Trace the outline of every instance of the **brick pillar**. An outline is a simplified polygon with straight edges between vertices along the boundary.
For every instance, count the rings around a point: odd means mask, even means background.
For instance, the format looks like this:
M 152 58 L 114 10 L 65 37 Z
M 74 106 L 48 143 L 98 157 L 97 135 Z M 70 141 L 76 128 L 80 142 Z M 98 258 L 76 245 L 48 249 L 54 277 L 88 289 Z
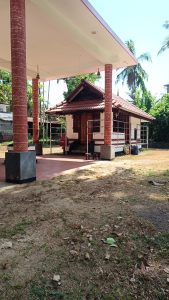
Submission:
M 111 145 L 112 143 L 112 65 L 110 64 L 106 64 L 105 67 L 105 107 L 104 126 L 104 145 Z
M 26 40 L 25 17 L 25 0 L 10 0 L 10 11 L 11 33 L 11 58 L 12 80 L 12 96 L 13 118 L 13 134 L 14 148 L 14 152 L 28 152 L 28 136 L 27 113 L 27 105 L 26 76 Z
M 33 108 L 33 141 L 35 144 L 39 142 L 39 103 L 38 99 L 39 89 L 39 77 L 37 76 L 36 78 L 32 79 L 32 92 Z

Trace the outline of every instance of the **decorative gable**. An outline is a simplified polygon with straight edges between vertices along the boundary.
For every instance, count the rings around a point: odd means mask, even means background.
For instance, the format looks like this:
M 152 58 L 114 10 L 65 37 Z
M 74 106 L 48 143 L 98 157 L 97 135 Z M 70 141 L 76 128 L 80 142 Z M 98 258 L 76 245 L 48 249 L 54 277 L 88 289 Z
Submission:
M 67 102 L 73 102 L 87 100 L 103 100 L 104 98 L 104 92 L 99 89 L 95 86 L 85 80 L 82 80 L 80 84 L 81 85 L 78 85 L 76 89 L 66 98 Z

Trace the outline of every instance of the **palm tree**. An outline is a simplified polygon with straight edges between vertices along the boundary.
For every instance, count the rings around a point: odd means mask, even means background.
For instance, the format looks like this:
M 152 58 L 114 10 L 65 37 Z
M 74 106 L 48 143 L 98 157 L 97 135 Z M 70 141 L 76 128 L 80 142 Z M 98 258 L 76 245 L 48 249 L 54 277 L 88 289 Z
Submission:
M 165 50 L 169 49 L 169 36 L 167 36 L 164 41 L 162 46 L 158 53 L 158 55 L 165 51 Z M 166 21 L 163 25 L 163 26 L 165 29 L 169 29 L 169 21 Z
M 123 84 L 126 80 L 129 89 L 131 93 L 130 92 L 130 97 L 133 99 L 137 88 L 139 88 L 144 92 L 146 89 L 144 81 L 147 80 L 148 80 L 148 75 L 141 65 L 141 62 L 146 61 L 151 61 L 151 57 L 149 53 L 144 53 L 137 58 L 138 64 L 134 66 L 130 66 L 123 69 L 117 76 L 116 83 L 120 82 L 121 80 Z M 136 56 L 136 51 L 134 43 L 132 40 L 129 40 L 125 42 L 125 43 L 131 52 Z

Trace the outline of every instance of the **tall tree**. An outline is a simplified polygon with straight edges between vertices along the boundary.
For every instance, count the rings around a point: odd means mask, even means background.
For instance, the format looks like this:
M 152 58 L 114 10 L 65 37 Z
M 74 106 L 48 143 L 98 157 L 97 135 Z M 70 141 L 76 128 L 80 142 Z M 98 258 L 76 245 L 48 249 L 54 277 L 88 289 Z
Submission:
M 134 97 L 133 104 L 134 104 L 141 109 L 148 113 L 150 113 L 154 106 L 156 101 L 155 97 L 152 96 L 150 91 L 146 90 L 142 92 L 140 89 L 137 89 L 135 95 L 135 99 Z
M 156 101 L 152 109 L 151 108 L 151 113 L 156 119 L 154 123 L 150 126 L 150 137 L 156 142 L 169 143 L 169 129 L 168 131 L 169 125 L 169 94 L 165 94 L 157 101 Z
M 0 103 L 5 104 L 10 106 L 10 110 L 12 110 L 12 80 L 11 75 L 10 73 L 6 71 L 0 70 Z M 28 112 L 28 116 L 32 116 L 32 86 L 31 82 L 27 81 L 27 102 Z M 43 102 L 43 97 L 40 93 L 39 98 L 40 103 L 42 100 Z M 42 88 L 42 85 L 40 85 L 40 88 Z
M 158 53 L 159 54 L 163 53 L 165 50 L 169 49 L 169 36 L 167 36 L 164 41 L 162 46 Z M 165 29 L 169 29 L 169 21 L 166 21 L 163 25 L 163 26 Z
M 151 61 L 151 57 L 149 53 L 146 52 L 146 53 L 141 54 L 137 59 L 138 63 L 137 65 L 131 66 L 125 68 L 117 75 L 117 79 L 116 82 L 122 81 L 123 83 L 126 82 L 130 91 L 130 95 L 132 99 L 134 99 L 137 88 L 140 88 L 143 93 L 146 89 L 145 84 L 145 80 L 148 80 L 148 75 L 141 65 L 142 62 L 146 61 L 150 62 Z M 132 40 L 129 40 L 125 42 L 130 51 L 136 56 L 136 51 L 134 43 Z
M 64 92 L 64 98 L 66 99 L 71 93 L 80 83 L 82 79 L 85 79 L 92 83 L 96 83 L 94 82 L 98 79 L 97 74 L 93 73 L 89 73 L 91 74 L 84 74 L 77 76 L 66 78 L 64 80 L 67 86 L 67 92 Z

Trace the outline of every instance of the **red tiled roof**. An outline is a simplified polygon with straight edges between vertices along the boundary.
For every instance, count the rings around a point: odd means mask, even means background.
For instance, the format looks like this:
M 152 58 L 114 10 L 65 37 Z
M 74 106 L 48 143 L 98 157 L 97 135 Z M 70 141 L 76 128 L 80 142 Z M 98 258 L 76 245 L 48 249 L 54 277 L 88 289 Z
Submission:
M 115 101 L 115 105 L 118 106 L 119 104 L 119 108 L 123 110 L 123 111 L 127 111 L 134 114 L 139 116 L 140 117 L 150 120 L 154 120 L 155 118 L 142 110 L 130 102 L 124 99 L 119 96 L 113 94 L 113 100 Z
M 104 104 L 103 100 L 99 101 L 100 100 L 86 100 L 82 101 L 79 101 L 70 103 L 66 102 L 63 102 L 59 105 L 58 105 L 54 108 L 49 109 L 48 111 L 49 115 L 51 113 L 59 113 L 59 112 L 64 114 L 70 112 L 80 111 L 85 110 L 103 110 L 104 108 Z
M 83 81 L 76 89 L 75 88 L 76 93 L 73 92 L 69 98 L 69 102 L 65 101 L 60 104 L 55 106 L 55 107 L 48 110 L 47 113 L 50 114 L 65 114 L 72 113 L 77 111 L 92 110 L 97 110 L 104 111 L 104 99 L 81 100 L 77 101 L 72 101 L 73 97 L 73 93 L 77 95 L 78 91 L 78 89 L 81 90 L 81 87 L 83 83 L 88 86 L 93 88 L 97 91 L 102 92 L 102 93 L 104 97 L 104 91 L 100 89 L 92 84 L 84 80 Z M 145 112 L 137 107 L 129 101 L 125 100 L 119 96 L 113 94 L 112 104 L 112 108 L 118 108 L 121 110 L 129 112 L 144 119 L 149 120 L 154 120 L 155 118 Z

